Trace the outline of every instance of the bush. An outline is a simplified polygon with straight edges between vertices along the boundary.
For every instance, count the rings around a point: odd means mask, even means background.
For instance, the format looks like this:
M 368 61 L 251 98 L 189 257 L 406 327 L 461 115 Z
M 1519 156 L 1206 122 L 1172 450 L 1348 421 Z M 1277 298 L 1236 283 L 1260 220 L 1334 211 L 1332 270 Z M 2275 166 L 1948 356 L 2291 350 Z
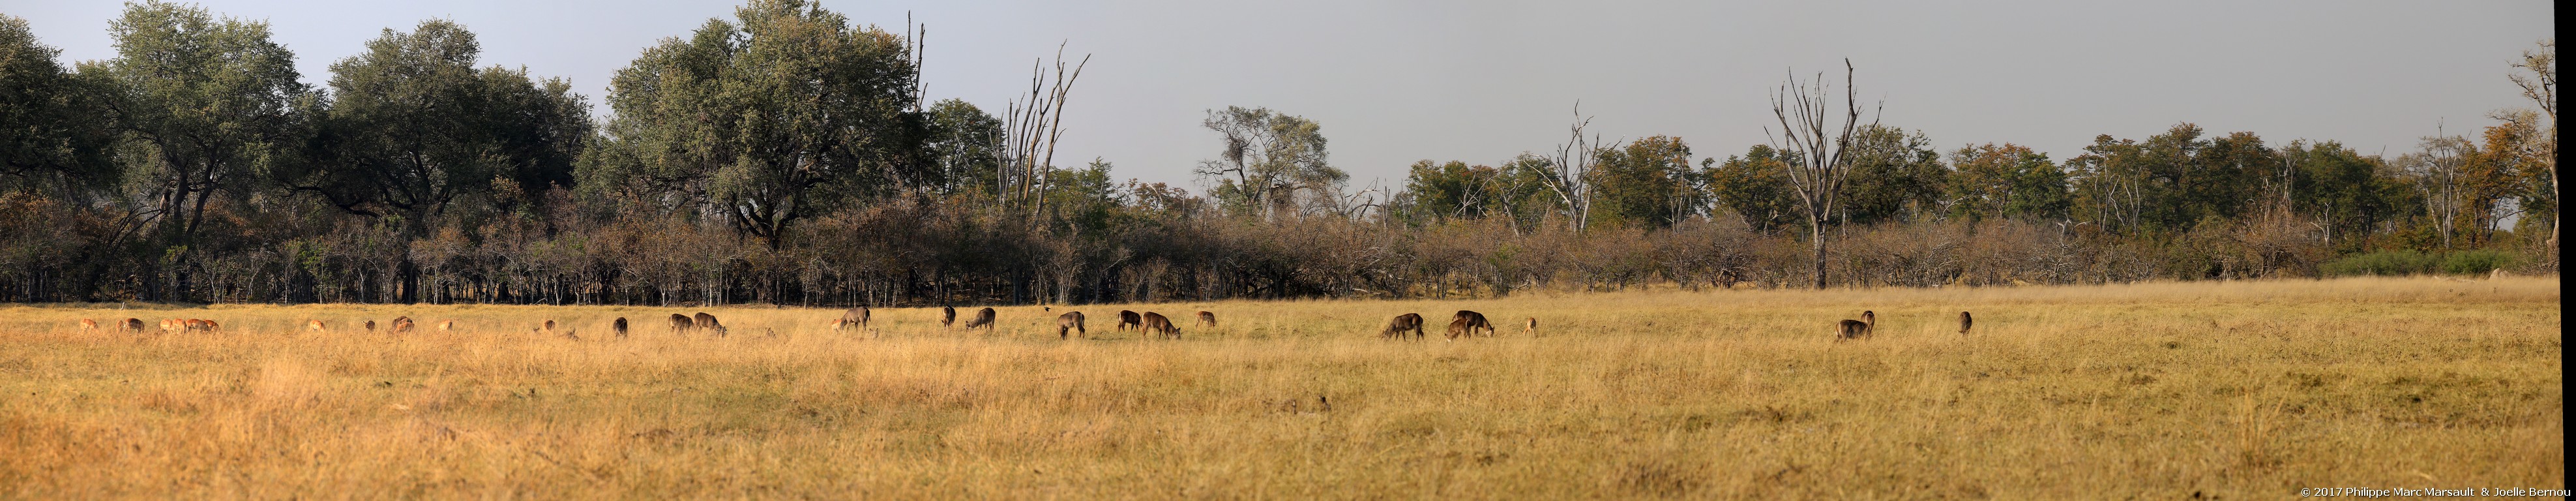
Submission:
M 2473 250 L 2436 254 L 2427 254 L 2409 250 L 2372 252 L 2348 256 L 2320 265 L 2320 271 L 2328 277 L 2341 276 L 2370 275 L 2395 276 L 2438 273 L 2453 274 L 2482 274 L 2517 264 L 2517 257 L 2507 252 L 2496 250 Z
M 2397 276 L 2430 273 L 2439 261 L 2437 257 L 2410 250 L 2383 251 L 2352 255 L 2325 263 L 2319 268 L 2322 274 L 2330 277 L 2339 276 L 2370 275 Z
M 2509 268 L 2519 263 L 2516 255 L 2498 250 L 2471 250 L 2451 253 L 2442 258 L 2440 266 L 2442 273 L 2461 274 L 2485 274 L 2497 269 Z

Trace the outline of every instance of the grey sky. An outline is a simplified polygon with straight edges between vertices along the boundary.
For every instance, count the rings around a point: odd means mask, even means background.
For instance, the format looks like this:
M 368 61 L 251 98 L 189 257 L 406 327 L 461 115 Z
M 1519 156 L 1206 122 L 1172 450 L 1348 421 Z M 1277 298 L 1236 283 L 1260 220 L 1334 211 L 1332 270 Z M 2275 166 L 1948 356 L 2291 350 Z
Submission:
M 2445 120 L 2453 134 L 2473 135 L 2490 110 L 2525 105 L 2505 76 L 2518 53 L 2555 34 L 2548 2 L 2206 2 L 1867 4 L 1812 2 L 1769 4 L 1518 2 L 917 2 L 823 1 L 858 22 L 900 29 L 907 11 L 930 28 L 926 77 L 932 99 L 959 97 L 996 112 L 1027 84 L 1029 64 L 1067 40 L 1069 56 L 1095 55 L 1069 102 L 1058 164 L 1077 165 L 1097 155 L 1117 164 L 1117 177 L 1198 186 L 1188 169 L 1216 152 L 1215 135 L 1197 127 L 1207 108 L 1261 106 L 1318 120 L 1330 140 L 1331 163 L 1352 173 L 1354 187 L 1401 183 L 1404 167 L 1421 158 L 1497 164 L 1522 151 L 1547 151 L 1562 141 L 1576 100 L 1605 138 L 1680 135 L 1703 157 L 1732 155 L 1765 140 L 1769 92 L 1792 66 L 1807 76 L 1853 59 L 1864 99 L 1885 99 L 1885 123 L 1923 131 L 1946 151 L 1966 143 L 2015 142 L 2067 159 L 2099 133 L 2139 139 L 2186 120 L 2217 133 L 2253 130 L 2276 144 L 2299 138 L 2340 140 L 2366 153 L 2407 151 Z M 486 64 L 524 66 L 537 75 L 567 77 L 599 104 L 610 74 L 659 38 L 683 35 L 710 17 L 731 17 L 733 2 L 491 0 L 412 2 L 211 0 L 202 4 L 218 14 L 269 21 L 278 40 L 296 52 L 307 82 L 324 82 L 330 62 L 353 55 L 383 27 L 407 31 L 425 17 L 453 18 L 479 34 Z M 123 6 L 111 0 L 0 0 L 0 12 L 22 17 L 69 62 L 112 56 L 106 25 Z

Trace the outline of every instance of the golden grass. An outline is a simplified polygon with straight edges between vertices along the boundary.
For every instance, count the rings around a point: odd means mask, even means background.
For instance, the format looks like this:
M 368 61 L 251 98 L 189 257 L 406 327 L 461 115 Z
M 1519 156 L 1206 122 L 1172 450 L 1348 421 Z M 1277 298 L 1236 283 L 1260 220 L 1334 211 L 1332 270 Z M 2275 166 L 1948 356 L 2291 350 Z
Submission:
M 1915 290 L 1532 293 L 1499 300 L 1237 302 L 1087 306 L 1095 338 L 1057 341 L 1051 312 L 1011 306 L 991 334 L 937 328 L 935 309 L 878 309 L 872 333 L 828 331 L 834 309 L 717 308 L 730 337 L 676 336 L 666 331 L 671 308 L 466 306 L 218 306 L 188 309 L 0 307 L 0 497 L 21 498 L 1320 498 L 1996 498 L 2000 499 L 2285 498 L 2306 487 L 2565 487 L 2559 280 L 2553 277 L 2466 281 L 2426 278 Z M 222 334 L 81 332 L 77 318 L 214 318 Z M 1119 308 L 1160 311 L 1184 324 L 1184 340 L 1160 342 L 1110 330 Z M 1449 311 L 1465 308 L 1491 315 L 1503 336 L 1440 341 Z M 1374 335 L 1386 318 L 1406 311 L 1429 317 L 1430 342 L 1383 342 Z M 1877 311 L 1875 339 L 1832 343 L 1832 321 Z M 355 332 L 356 320 L 411 315 L 423 329 L 408 336 Z M 559 320 L 581 340 L 529 333 L 542 319 Z M 633 338 L 608 336 L 609 317 L 635 320 Z M 1193 327 L 1189 312 L 1215 310 L 1223 327 Z M 1959 309 L 1978 315 L 1973 335 L 1953 333 Z M 323 319 L 335 332 L 307 333 L 302 320 Z M 1523 317 L 1542 320 L 1537 337 L 1520 335 Z M 452 317 L 461 330 L 437 333 L 430 324 Z

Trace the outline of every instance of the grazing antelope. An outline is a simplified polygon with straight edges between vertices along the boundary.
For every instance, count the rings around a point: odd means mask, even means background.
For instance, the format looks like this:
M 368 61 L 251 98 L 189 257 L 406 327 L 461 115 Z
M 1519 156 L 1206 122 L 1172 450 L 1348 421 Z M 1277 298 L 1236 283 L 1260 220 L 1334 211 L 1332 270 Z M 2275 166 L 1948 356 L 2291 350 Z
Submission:
M 1199 311 L 1197 314 L 1198 325 L 1209 327 L 1217 327 L 1217 322 L 1215 315 L 1209 311 Z
M 1483 314 L 1467 310 L 1460 310 L 1453 315 L 1453 325 L 1464 328 L 1463 335 L 1475 336 L 1480 329 L 1487 337 L 1495 336 L 1495 328 Z M 1452 334 L 1452 338 L 1457 336 Z
M 1058 316 L 1059 328 L 1059 339 L 1067 339 L 1068 331 L 1081 334 L 1087 338 L 1087 331 L 1084 325 L 1084 315 L 1078 311 L 1070 311 Z
M 987 307 L 979 310 L 974 317 L 964 327 L 968 329 L 983 328 L 988 330 L 992 329 L 995 320 L 996 312 L 991 308 Z
M 941 324 L 943 328 L 948 328 L 952 326 L 957 316 L 956 311 L 953 307 L 943 306 L 943 314 Z
M 214 332 L 219 332 L 219 325 L 214 321 L 202 319 L 186 319 L 184 322 L 185 330 L 191 331 Z
M 555 320 L 550 319 L 542 321 L 542 325 L 545 330 L 551 331 L 555 329 L 557 324 Z
M 837 329 L 853 327 L 864 329 L 872 316 L 870 311 L 866 306 L 858 306 L 845 311 L 833 328 Z
M 1962 311 L 1959 315 L 1959 334 L 1964 335 L 1969 333 L 1973 325 L 1973 319 L 1970 313 L 1966 311 Z
M 1524 334 L 1534 336 L 1534 332 L 1538 325 L 1538 322 L 1533 316 L 1527 319 L 1524 330 Z
M 363 323 L 363 328 L 369 332 L 375 332 L 377 325 L 376 321 L 371 320 L 365 320 Z
M 691 330 L 694 324 L 692 318 L 687 315 L 674 313 L 670 317 L 671 330 L 675 333 L 684 334 Z
M 450 319 L 441 321 L 437 325 L 438 331 L 451 331 L 455 330 L 455 320 Z M 547 330 L 551 331 L 553 322 L 549 319 L 545 324 Z
M 699 330 L 710 331 L 721 337 L 728 333 L 728 329 L 719 322 L 715 316 L 704 312 L 697 312 L 694 317 L 694 323 L 693 327 Z
M 144 322 L 138 318 L 128 318 L 122 324 L 124 330 L 135 333 L 139 333 L 144 330 L 145 326 Z
M 306 327 L 308 331 L 316 333 L 322 333 L 327 332 L 327 327 L 324 322 L 317 319 L 309 319 L 306 323 Z
M 1865 311 L 1861 316 L 1863 320 L 1843 320 L 1838 323 L 1836 340 L 1867 338 L 1871 336 L 1874 325 L 1874 311 Z
M 1424 321 L 1421 315 L 1414 313 L 1406 313 L 1394 317 L 1386 327 L 1378 336 L 1382 339 L 1403 339 L 1405 331 L 1411 331 L 1413 339 L 1421 339 L 1425 337 L 1423 326 Z
M 1142 325 L 1141 316 L 1136 312 L 1129 310 L 1120 310 L 1119 315 L 1120 321 L 1116 328 L 1121 331 Z
M 1169 318 L 1151 311 L 1141 314 L 1142 320 L 1141 328 L 1144 333 L 1151 334 L 1158 334 L 1162 337 L 1173 339 L 1180 339 L 1180 329 L 1170 322 Z
M 627 337 L 629 324 L 628 320 L 624 317 L 616 317 L 612 323 L 612 329 L 617 337 L 622 338 Z
M 94 331 L 98 328 L 96 320 L 84 318 L 79 320 L 79 324 L 82 331 Z
M 184 320 L 172 318 L 160 321 L 160 328 L 166 333 L 179 333 L 185 331 L 187 326 Z
M 414 323 L 410 320 L 406 318 L 398 317 L 390 327 L 390 331 L 394 334 L 404 334 L 408 333 L 414 329 Z

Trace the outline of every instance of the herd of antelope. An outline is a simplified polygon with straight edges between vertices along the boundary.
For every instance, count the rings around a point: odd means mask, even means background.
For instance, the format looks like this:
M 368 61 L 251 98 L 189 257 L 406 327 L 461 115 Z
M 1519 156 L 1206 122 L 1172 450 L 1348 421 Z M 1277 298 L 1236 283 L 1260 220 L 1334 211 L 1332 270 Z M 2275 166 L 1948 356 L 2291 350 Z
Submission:
M 1120 310 L 1116 331 L 1134 329 L 1157 338 L 1180 339 L 1181 329 L 1161 313 Z M 1444 334 L 1449 341 L 1463 337 L 1494 337 L 1498 331 L 1485 315 L 1468 309 L 1455 312 Z M 723 337 L 730 331 L 713 315 L 699 311 L 693 315 L 670 314 L 670 331 L 676 334 L 700 333 Z M 1425 320 L 1420 314 L 1407 313 L 1395 316 L 1377 335 L 1382 339 L 1426 339 Z M 1859 320 L 1840 320 L 1833 331 L 1835 341 L 1868 339 L 1875 327 L 1874 311 L 1863 311 Z M 210 319 L 163 319 L 159 326 L 166 333 L 221 332 L 221 325 Z M 828 322 L 832 330 L 866 329 L 872 315 L 868 307 L 846 309 L 841 316 Z M 1089 339 L 1083 312 L 1070 311 L 1057 316 L 1059 340 L 1078 335 Z M 964 328 L 990 330 L 995 326 L 996 310 L 988 307 L 978 310 Z M 558 330 L 556 321 L 548 319 L 532 329 L 530 333 L 580 339 L 573 329 Z M 387 324 L 389 333 L 400 334 L 412 332 L 416 323 L 407 316 L 398 316 Z M 137 317 L 111 323 L 113 329 L 140 333 L 147 324 Z M 609 326 L 616 337 L 628 337 L 630 324 L 626 317 L 616 317 Z M 1959 335 L 1968 335 L 1974 323 L 1971 313 L 1963 311 L 1957 315 Z M 1218 320 L 1212 311 L 1197 311 L 1197 326 L 1216 328 Z M 317 334 L 331 331 L 323 320 L 311 319 L 303 321 L 303 328 Z M 940 323 L 943 328 L 952 327 L 958 314 L 953 307 L 943 307 Z M 1539 321 L 1531 316 L 1524 321 L 1522 334 L 1535 334 Z M 99 321 L 80 318 L 79 325 L 83 331 L 100 330 Z M 433 323 L 438 331 L 458 330 L 455 319 Z M 363 320 L 359 323 L 366 332 L 376 332 L 379 325 L 373 320 Z

